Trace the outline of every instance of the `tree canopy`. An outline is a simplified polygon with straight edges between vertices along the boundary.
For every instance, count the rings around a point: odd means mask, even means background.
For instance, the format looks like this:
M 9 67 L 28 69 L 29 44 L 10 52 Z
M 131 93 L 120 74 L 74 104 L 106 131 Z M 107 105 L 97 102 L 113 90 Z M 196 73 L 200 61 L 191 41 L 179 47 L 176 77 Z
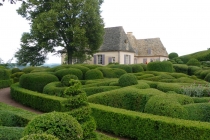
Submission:
M 20 15 L 30 21 L 31 28 L 29 33 L 23 33 L 21 40 L 21 48 L 16 52 L 15 56 L 18 60 L 18 64 L 22 64 L 39 65 L 43 64 L 47 58 L 47 55 L 49 52 L 54 53 L 66 53 L 68 58 L 68 64 L 72 64 L 73 57 L 84 57 L 85 55 L 92 56 L 96 52 L 97 52 L 103 41 L 104 29 L 104 24 L 100 14 L 100 7 L 103 1 L 101 0 L 58 0 L 60 1 L 52 0 L 26 0 L 17 11 Z M 62 47 L 62 51 L 57 51 L 56 48 L 58 47 Z
M 7 0 L 12 4 L 14 4 L 18 1 L 22 1 L 23 0 Z M 2 6 L 5 1 L 6 0 L 2 0 L 2 2 L 0 2 L 0 6 Z M 23 1 L 23 2 L 24 2 L 25 1 Z

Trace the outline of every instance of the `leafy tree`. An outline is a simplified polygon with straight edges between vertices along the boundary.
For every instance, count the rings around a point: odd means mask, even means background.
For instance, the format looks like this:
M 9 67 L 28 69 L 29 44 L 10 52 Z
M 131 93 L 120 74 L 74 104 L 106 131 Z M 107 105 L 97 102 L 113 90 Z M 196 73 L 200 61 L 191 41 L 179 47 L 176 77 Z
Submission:
M 7 0 L 12 4 L 16 4 L 17 1 L 21 1 L 23 0 Z M 3 2 L 0 2 L 0 6 L 2 6 L 4 4 L 2 3 L 6 1 L 4 0 L 1 1 Z M 23 2 L 24 2 L 25 1 L 23 1 Z
M 169 59 L 172 59 L 178 57 L 178 54 L 174 52 L 173 52 L 168 55 Z
M 59 2 L 52 0 L 27 0 L 17 11 L 21 16 L 25 18 L 31 22 L 31 29 L 29 33 L 24 33 L 21 39 L 21 48 L 16 52 L 16 56 L 18 60 L 18 64 L 25 64 L 30 63 L 30 65 L 39 65 L 43 64 L 47 57 L 48 52 L 61 54 L 66 52 L 68 59 L 67 64 L 72 64 L 73 57 L 79 58 L 88 55 L 92 56 L 98 49 L 103 42 L 104 28 L 104 24 L 102 19 L 100 15 L 100 7 L 103 1 L 104 0 L 59 0 Z M 58 51 L 57 52 L 56 47 L 62 47 L 62 50 Z

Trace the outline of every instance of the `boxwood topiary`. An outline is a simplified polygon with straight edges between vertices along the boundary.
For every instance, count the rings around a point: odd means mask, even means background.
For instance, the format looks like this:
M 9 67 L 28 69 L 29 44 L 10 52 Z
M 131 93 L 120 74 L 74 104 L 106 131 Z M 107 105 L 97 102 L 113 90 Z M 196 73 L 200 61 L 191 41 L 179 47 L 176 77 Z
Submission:
M 11 70 L 12 74 L 13 74 L 17 72 L 21 72 L 22 71 L 18 68 L 14 68 Z
M 196 66 L 188 66 L 188 75 L 195 75 L 196 71 L 201 70 L 203 68 Z
M 144 71 L 144 70 L 140 64 L 132 64 L 130 65 L 132 69 L 132 73 L 136 73 Z
M 200 61 L 196 60 L 198 59 L 192 58 L 186 63 L 188 66 L 196 66 L 200 67 L 201 65 Z
M 34 91 L 41 92 L 43 91 L 44 86 L 48 84 L 49 83 L 57 81 L 59 81 L 57 77 L 54 75 L 46 73 L 27 73 L 29 74 L 24 74 L 20 76 L 20 78 L 19 82 L 21 87 L 27 89 Z
M 155 62 L 151 62 L 147 64 L 147 71 L 156 71 L 169 72 L 173 72 L 173 68 L 172 63 L 168 61 L 164 61 L 160 62 L 161 61 L 157 61 Z
M 81 70 L 79 69 L 73 68 L 69 68 L 67 69 L 62 69 L 55 72 L 55 74 L 59 79 L 60 80 L 61 80 L 63 76 L 70 74 L 76 75 L 78 78 L 79 79 L 81 79 L 79 80 L 83 79 L 83 74 Z
M 62 96 L 64 92 L 67 87 L 64 87 L 62 83 L 60 82 L 52 82 L 50 83 L 45 86 L 44 85 L 43 92 L 45 94 L 47 94 L 61 97 Z
M 188 66 L 184 64 L 173 64 L 173 68 L 175 69 L 175 72 L 181 73 L 188 74 Z
M 128 74 L 124 74 L 121 76 L 120 77 L 118 81 L 119 85 L 123 87 L 128 86 L 134 85 L 138 84 L 138 81 L 135 75 L 127 73 Z
M 35 69 L 37 68 L 35 67 L 33 67 L 29 66 L 31 67 L 26 67 L 22 69 L 22 72 L 27 73 L 29 73 Z
M 21 140 L 60 140 L 54 136 L 49 134 L 43 134 L 45 133 L 41 134 L 33 134 L 27 135 L 20 139 Z
M 71 78 L 72 79 L 78 80 L 78 77 L 77 76 L 72 74 L 70 74 L 63 76 L 63 78 L 61 80 L 61 84 L 62 82 L 63 86 L 70 86 L 69 82 Z
M 125 70 L 127 73 L 132 73 L 132 67 L 129 65 L 120 64 L 118 65 L 110 65 L 107 67 L 113 68 L 117 68 Z
M 210 82 L 210 73 L 209 73 L 205 76 L 204 80 L 208 82 Z
M 83 131 L 81 127 L 81 126 L 76 119 L 66 113 L 56 112 L 52 112 L 50 113 L 46 113 L 38 116 L 31 120 L 25 128 L 23 134 L 24 136 L 32 134 L 40 134 L 44 133 L 53 135 L 60 139 L 61 140 L 82 140 L 83 136 Z
M 85 75 L 85 79 L 87 80 L 94 79 L 103 79 L 103 77 L 104 79 L 103 74 L 100 70 L 96 69 L 92 69 L 88 71 L 87 71 Z
M 15 72 L 17 73 L 13 73 L 10 77 L 13 79 L 13 83 L 19 82 L 19 80 L 20 76 L 24 74 L 24 72 Z
M 0 80 L 8 80 L 10 78 L 10 74 L 9 74 L 8 70 L 4 69 L 0 69 Z

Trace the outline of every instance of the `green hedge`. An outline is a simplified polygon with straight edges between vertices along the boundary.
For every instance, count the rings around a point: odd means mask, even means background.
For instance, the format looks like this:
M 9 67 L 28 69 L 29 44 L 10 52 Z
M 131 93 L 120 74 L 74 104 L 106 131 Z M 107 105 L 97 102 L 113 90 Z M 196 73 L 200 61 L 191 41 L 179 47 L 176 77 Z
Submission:
M 8 80 L 10 78 L 10 74 L 7 69 L 0 69 L 0 81 L 3 80 Z
M 120 64 L 118 65 L 108 65 L 108 67 L 112 68 L 116 68 L 125 70 L 127 73 L 132 73 L 132 67 L 129 65 Z
M 35 109 L 37 109 L 44 112 L 59 111 L 67 111 L 70 109 L 67 107 L 68 101 L 67 103 L 67 99 L 59 97 L 48 95 L 40 93 L 25 89 L 20 87 L 19 84 L 15 84 L 11 85 L 11 97 L 15 100 L 27 106 L 29 106 Z
M 175 83 L 158 83 L 157 88 L 159 90 L 165 92 L 171 91 L 175 91 L 176 93 L 180 93 L 180 89 L 182 85 Z
M 52 95 L 61 97 L 61 96 L 64 92 L 67 87 L 64 87 L 62 83 L 60 82 L 53 82 L 48 84 L 44 87 L 43 92 L 45 94 Z
M 164 61 L 160 62 L 161 61 L 154 61 L 156 62 L 151 62 L 147 64 L 147 71 L 152 71 L 167 72 L 173 72 L 173 68 L 172 63 L 168 61 Z
M 196 66 L 188 66 L 188 75 L 195 75 L 196 71 L 201 70 L 203 68 Z
M 11 79 L 9 80 L 0 80 L 0 89 L 8 87 L 10 87 L 10 86 L 13 82 L 13 80 Z
M 44 86 L 48 84 L 49 83 L 57 81 L 59 81 L 57 77 L 54 75 L 46 73 L 27 73 L 29 74 L 24 74 L 20 76 L 19 82 L 21 87 L 27 89 L 34 91 L 40 92 L 44 92 L 43 91 Z
M 103 74 L 100 70 L 96 69 L 92 69 L 88 71 L 87 71 L 85 75 L 85 79 L 87 80 L 96 79 L 103 79 L 103 77 L 104 79 Z
M 59 79 L 60 80 L 61 80 L 63 76 L 70 74 L 75 75 L 79 78 L 77 79 L 81 79 L 79 80 L 83 79 L 83 74 L 81 70 L 76 68 L 70 68 L 66 69 L 62 69 L 55 72 L 55 74 Z
M 86 92 L 87 97 L 88 96 L 98 93 L 102 92 L 109 91 L 121 88 L 118 86 L 100 86 L 96 87 L 87 87 L 82 89 Z
M 125 87 L 123 88 L 114 90 L 100 93 L 89 96 L 88 97 L 88 101 L 92 103 L 94 103 L 101 104 L 118 108 L 122 108 L 130 110 L 138 111 L 142 112 L 144 109 L 146 103 L 149 99 L 151 97 L 155 95 L 164 94 L 164 93 L 158 90 L 149 88 L 145 89 L 139 89 L 135 87 Z
M 132 73 L 136 73 L 144 71 L 143 67 L 139 64 L 132 64 L 130 65 L 132 69 Z
M 33 134 L 27 135 L 20 139 L 21 140 L 59 140 L 59 139 L 52 135 L 43 133 L 41 134 Z
M 127 74 L 123 74 L 122 77 L 121 75 L 118 81 L 119 85 L 122 87 L 124 87 L 138 84 L 138 81 L 136 76 L 130 73 L 125 73 Z
M 200 67 L 201 66 L 201 62 L 194 58 L 191 58 L 186 64 L 189 66 L 196 66 Z
M 24 129 L 24 127 L 10 127 L 0 126 L 0 139 L 3 140 L 20 140 L 21 136 L 22 138 L 22 133 Z
M 137 76 L 138 81 L 139 80 L 147 79 L 148 78 L 156 76 L 152 74 L 143 74 L 145 75 Z
M 23 72 L 15 72 L 17 73 L 13 73 L 10 77 L 13 79 L 13 83 L 15 83 L 19 82 L 19 79 L 21 75 L 26 74 Z
M 188 66 L 184 64 L 173 64 L 173 68 L 175 69 L 175 72 L 181 73 L 188 74 Z
M 98 69 L 102 72 L 104 77 L 109 78 L 118 78 L 122 75 L 128 72 L 124 71 L 126 70 L 115 68 L 102 67 L 98 67 L 100 68 L 96 68 Z
M 205 122 L 201 122 L 184 120 L 173 118 L 142 113 L 120 109 L 115 108 L 101 105 L 94 104 L 90 104 L 92 109 L 92 116 L 94 117 L 97 124 L 97 129 L 113 133 L 117 135 L 139 140 L 152 140 L 150 139 L 159 140 L 192 140 L 190 139 L 197 140 L 208 140 L 210 136 L 210 124 Z

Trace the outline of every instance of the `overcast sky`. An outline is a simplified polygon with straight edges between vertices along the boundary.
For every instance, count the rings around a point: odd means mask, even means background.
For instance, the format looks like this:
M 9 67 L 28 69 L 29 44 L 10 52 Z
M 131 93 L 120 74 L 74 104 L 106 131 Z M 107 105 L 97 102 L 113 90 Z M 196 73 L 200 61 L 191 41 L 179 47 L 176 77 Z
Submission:
M 179 56 L 192 53 L 199 51 L 205 50 L 210 47 L 210 4 L 210 0 L 104 0 L 104 3 L 102 5 L 102 16 L 105 23 L 105 27 L 123 26 L 125 32 L 133 32 L 133 34 L 137 39 L 154 38 L 160 38 L 168 53 L 175 52 L 179 54 Z M 29 26 L 26 20 L 16 13 L 16 9 L 20 6 L 20 3 L 15 5 L 11 5 L 6 1 L 4 5 L 0 7 L 0 57 L 6 62 L 11 59 L 20 46 L 20 39 L 23 32 L 29 32 Z M 60 63 L 60 58 L 50 56 L 47 63 Z

